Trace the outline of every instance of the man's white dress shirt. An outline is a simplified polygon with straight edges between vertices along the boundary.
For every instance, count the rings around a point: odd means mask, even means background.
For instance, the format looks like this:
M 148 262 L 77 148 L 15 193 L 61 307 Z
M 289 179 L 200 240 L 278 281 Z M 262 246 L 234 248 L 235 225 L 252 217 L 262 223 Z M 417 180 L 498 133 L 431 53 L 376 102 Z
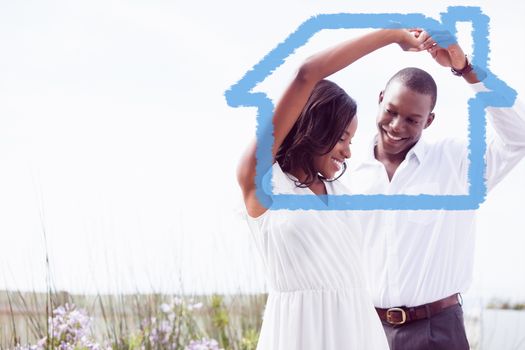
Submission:
M 475 238 L 475 211 L 421 210 L 377 210 L 359 212 L 364 235 L 365 270 L 375 307 L 415 306 L 438 300 L 458 292 L 465 292 L 472 281 Z M 426 143 L 423 138 L 410 150 L 389 182 L 385 166 L 374 158 L 374 142 L 368 150 L 368 154 L 356 162 L 352 158 L 349 170 L 342 180 L 349 188 L 352 194 L 418 194 L 447 195 L 468 194 L 467 174 L 468 168 L 468 145 L 464 140 L 447 139 L 434 143 Z M 525 155 L 525 106 L 516 100 L 512 108 L 487 108 L 488 118 L 495 132 L 487 142 L 486 163 L 487 161 L 486 181 L 489 192 Z M 486 91 L 483 82 L 471 85 L 475 91 Z

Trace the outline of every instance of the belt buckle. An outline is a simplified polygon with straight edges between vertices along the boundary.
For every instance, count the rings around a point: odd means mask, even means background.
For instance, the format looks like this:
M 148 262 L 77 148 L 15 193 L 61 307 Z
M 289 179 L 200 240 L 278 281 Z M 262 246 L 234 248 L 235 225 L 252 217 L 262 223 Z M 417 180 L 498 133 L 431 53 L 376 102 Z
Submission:
M 389 324 L 396 325 L 400 325 L 405 323 L 407 318 L 406 315 L 406 311 L 401 308 L 393 307 L 395 308 L 391 308 L 386 311 L 386 320 Z M 391 312 L 400 312 L 402 316 L 402 320 L 400 321 L 396 321 L 392 320 L 392 317 Z

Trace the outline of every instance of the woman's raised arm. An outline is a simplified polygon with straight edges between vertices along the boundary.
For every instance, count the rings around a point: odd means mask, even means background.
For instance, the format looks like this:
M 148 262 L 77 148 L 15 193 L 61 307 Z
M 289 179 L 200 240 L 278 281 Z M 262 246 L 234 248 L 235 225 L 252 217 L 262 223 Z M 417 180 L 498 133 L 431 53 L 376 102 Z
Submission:
M 276 106 L 273 117 L 274 131 L 274 143 L 272 149 L 272 158 L 274 163 L 277 151 L 297 120 L 316 84 L 323 79 L 348 66 L 362 57 L 380 48 L 393 43 L 399 44 L 404 51 L 417 51 L 422 39 L 417 38 L 419 31 L 412 31 L 401 29 L 381 29 L 346 41 L 312 56 L 303 63 Z M 255 176 L 256 172 L 256 141 L 254 140 L 249 146 L 240 160 L 237 172 L 237 179 L 242 191 L 248 214 L 253 217 L 261 216 L 267 209 L 259 201 L 256 196 Z

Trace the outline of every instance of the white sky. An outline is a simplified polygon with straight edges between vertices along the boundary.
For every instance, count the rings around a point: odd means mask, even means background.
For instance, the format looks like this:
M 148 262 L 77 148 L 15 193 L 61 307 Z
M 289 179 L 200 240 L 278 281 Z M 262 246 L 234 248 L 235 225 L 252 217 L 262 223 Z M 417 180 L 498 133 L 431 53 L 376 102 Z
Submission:
M 199 2 L 163 1 L 103 1 L 77 2 L 63 1 L 0 2 L 0 233 L 0 289 L 37 290 L 46 289 L 45 250 L 49 255 L 52 279 L 56 288 L 79 292 L 179 291 L 181 280 L 185 291 L 250 291 L 263 289 L 263 276 L 240 213 L 242 205 L 234 174 L 239 155 L 254 135 L 255 108 L 231 109 L 225 102 L 223 92 L 310 16 L 322 13 L 420 13 L 437 18 L 450 5 L 480 6 L 491 19 L 491 70 L 520 93 L 525 92 L 525 53 L 519 33 L 524 32 L 525 4 L 514 1 L 437 1 L 415 4 L 410 1 L 286 1 L 249 2 L 237 0 Z M 491 193 L 479 213 L 476 275 L 471 294 L 488 298 L 494 296 L 525 299 L 525 237 L 521 223 L 525 170 L 524 161 Z M 466 124 L 463 114 L 470 91 L 444 68 L 436 66 L 426 54 L 403 53 L 394 45 L 373 54 L 333 78 L 358 101 L 360 123 L 359 140 L 366 140 L 373 134 L 377 94 L 393 71 L 408 65 L 422 66 L 435 76 L 439 89 L 436 123 L 430 128 L 428 137 L 465 136 Z M 279 95 L 301 60 L 312 53 L 358 33 L 354 31 L 321 32 L 257 88 L 275 99 Z M 467 52 L 471 42 L 466 34 L 461 38 Z

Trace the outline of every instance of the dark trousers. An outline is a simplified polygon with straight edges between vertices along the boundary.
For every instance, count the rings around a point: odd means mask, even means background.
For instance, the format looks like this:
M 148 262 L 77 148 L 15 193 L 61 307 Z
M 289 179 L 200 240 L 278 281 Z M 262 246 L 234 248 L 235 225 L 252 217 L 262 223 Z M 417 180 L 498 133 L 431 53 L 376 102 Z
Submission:
M 397 326 L 391 325 L 385 321 L 382 321 L 389 345 L 391 350 L 468 350 L 469 346 L 465 331 L 462 307 L 458 304 L 444 310 L 428 319 L 423 319 Z

